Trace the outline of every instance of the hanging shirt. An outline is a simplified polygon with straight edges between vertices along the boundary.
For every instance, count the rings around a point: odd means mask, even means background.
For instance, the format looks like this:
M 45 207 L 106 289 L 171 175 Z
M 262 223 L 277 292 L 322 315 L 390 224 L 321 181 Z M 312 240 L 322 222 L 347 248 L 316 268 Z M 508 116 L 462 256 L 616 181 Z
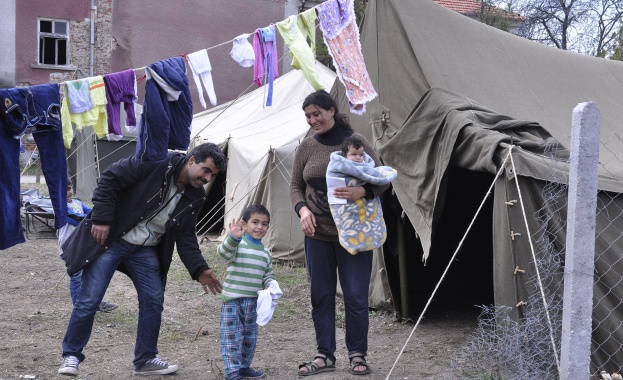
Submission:
M 208 54 L 207 49 L 204 49 L 187 55 L 188 62 L 192 72 L 193 72 L 193 78 L 199 93 L 199 98 L 204 110 L 206 107 L 206 103 L 203 96 L 203 91 L 202 82 L 206 90 L 212 105 L 216 107 L 217 100 L 213 86 L 213 82 L 211 72 L 212 69 Z
M 253 47 L 248 41 L 249 34 L 242 34 L 234 39 L 232 48 L 230 52 L 230 56 L 241 66 L 246 68 L 254 65 L 255 60 L 255 56 L 254 52 Z
M 106 90 L 103 76 L 87 77 L 89 84 L 89 91 L 92 105 L 92 109 L 79 113 L 71 113 L 72 104 L 70 96 L 64 96 L 61 106 L 63 129 L 62 135 L 65 147 L 69 148 L 73 139 L 74 132 L 71 124 L 73 123 L 78 131 L 85 127 L 92 126 L 96 135 L 100 138 L 106 137 L 108 126 L 108 116 L 106 108 L 107 103 Z M 66 117 L 69 113 L 69 118 Z M 67 88 L 69 91 L 69 84 Z
M 286 45 L 290 50 L 290 54 L 294 57 L 292 67 L 295 67 L 294 63 L 295 59 L 297 68 L 301 69 L 304 77 L 312 86 L 316 90 L 325 89 L 318 81 L 315 68 L 315 57 L 303 34 L 298 27 L 297 22 L 297 16 L 293 15 L 282 21 L 276 24 L 277 29 L 284 40 Z
M 72 81 L 66 82 L 68 92 L 67 96 L 71 97 L 71 102 L 70 113 L 80 113 L 85 112 L 93 108 L 90 96 L 90 89 L 89 80 L 86 78 Z
M 122 133 L 120 123 L 120 103 L 123 102 L 126 115 L 126 131 L 133 132 L 136 128 L 135 102 L 137 101 L 136 80 L 134 69 L 129 69 L 124 71 L 105 75 L 104 79 L 107 102 L 106 108 L 108 116 L 108 135 L 107 137 L 109 141 L 117 141 L 121 139 Z
M 338 77 L 346 89 L 346 95 L 349 101 L 349 108 L 352 113 L 361 114 L 365 113 L 365 103 L 375 98 L 377 94 L 373 87 L 368 74 L 360 47 L 359 32 L 355 20 L 353 0 L 329 0 L 317 6 L 318 17 L 323 35 L 323 40 L 329 49 Z
M 299 29 L 308 43 L 315 58 L 316 49 L 315 47 L 316 35 L 316 19 L 317 21 L 316 10 L 313 8 L 311 8 L 306 11 L 298 15 L 297 21 L 297 25 Z M 297 59 L 291 51 L 290 53 L 290 57 L 292 60 L 291 66 L 296 69 L 301 69 Z

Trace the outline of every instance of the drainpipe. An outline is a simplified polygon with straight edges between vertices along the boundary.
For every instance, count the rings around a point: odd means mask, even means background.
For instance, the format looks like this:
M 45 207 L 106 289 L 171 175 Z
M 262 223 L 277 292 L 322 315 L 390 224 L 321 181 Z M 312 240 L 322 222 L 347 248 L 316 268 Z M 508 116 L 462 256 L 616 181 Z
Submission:
M 95 0 L 91 0 L 90 15 L 90 61 L 89 74 L 91 77 L 94 76 L 94 60 L 95 28 L 95 20 L 96 16 L 97 8 L 95 4 Z

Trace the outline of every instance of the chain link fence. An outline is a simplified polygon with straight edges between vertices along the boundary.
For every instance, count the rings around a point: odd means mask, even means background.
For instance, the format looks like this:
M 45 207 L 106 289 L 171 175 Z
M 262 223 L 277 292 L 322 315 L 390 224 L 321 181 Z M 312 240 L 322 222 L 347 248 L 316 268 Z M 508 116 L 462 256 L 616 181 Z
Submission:
M 525 286 L 530 295 L 522 305 L 510 306 L 482 306 L 478 327 L 464 348 L 457 353 L 452 364 L 455 373 L 461 373 L 463 378 L 484 379 L 550 379 L 559 378 L 559 360 L 562 330 L 565 256 L 566 251 L 567 205 L 568 186 L 560 168 L 561 160 L 556 158 L 559 146 L 551 146 L 547 158 L 551 166 L 551 175 L 541 188 L 542 204 L 538 210 L 527 217 L 539 229 L 531 232 L 535 253 L 531 264 L 536 269 L 531 271 Z M 600 188 L 598 192 L 596 216 L 595 259 L 591 346 L 591 379 L 607 379 L 609 375 L 616 379 L 618 374 L 623 374 L 623 194 L 605 190 L 608 184 L 623 181 L 623 141 L 617 133 L 610 136 L 601 136 L 600 161 Z M 520 307 L 522 311 L 518 319 L 516 309 Z M 540 275 L 540 282 L 536 275 L 537 270 Z

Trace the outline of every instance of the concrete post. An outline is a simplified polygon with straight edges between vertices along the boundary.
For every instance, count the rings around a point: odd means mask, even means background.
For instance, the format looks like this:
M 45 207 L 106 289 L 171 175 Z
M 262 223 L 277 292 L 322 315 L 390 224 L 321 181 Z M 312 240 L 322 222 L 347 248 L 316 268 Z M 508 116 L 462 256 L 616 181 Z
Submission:
M 571 155 L 568 196 L 568 207 L 563 310 L 560 374 L 560 380 L 587 380 L 590 376 L 590 366 L 593 296 L 594 257 L 595 249 L 595 228 L 597 193 L 597 179 L 600 139 L 600 113 L 596 104 L 592 102 L 578 104 L 573 111 L 572 122 Z

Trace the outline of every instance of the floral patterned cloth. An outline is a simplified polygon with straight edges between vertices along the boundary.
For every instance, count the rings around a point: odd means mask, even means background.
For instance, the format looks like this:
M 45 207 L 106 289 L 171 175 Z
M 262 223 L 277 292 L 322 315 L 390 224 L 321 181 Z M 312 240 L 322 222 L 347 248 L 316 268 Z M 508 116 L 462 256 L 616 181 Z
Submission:
M 349 101 L 349 108 L 352 113 L 361 114 L 365 113 L 365 103 L 375 98 L 377 94 L 370 80 L 361 50 L 359 31 L 355 22 L 355 17 L 353 0 L 329 0 L 317 6 L 318 18 L 324 41 L 328 48 L 337 72 L 338 77 L 346 89 L 346 94 Z
M 337 228 L 340 244 L 351 254 L 370 250 L 381 247 L 385 241 L 387 236 L 380 200 L 377 196 L 373 199 L 362 198 L 354 202 L 349 201 L 345 204 L 329 204 L 331 212 Z M 398 171 L 388 166 L 375 166 L 374 160 L 368 155 L 364 153 L 364 162 L 356 162 L 348 160 L 342 156 L 340 151 L 332 152 L 326 175 L 328 177 L 344 178 L 347 186 L 361 186 L 366 183 L 377 185 L 387 184 L 395 179 Z

